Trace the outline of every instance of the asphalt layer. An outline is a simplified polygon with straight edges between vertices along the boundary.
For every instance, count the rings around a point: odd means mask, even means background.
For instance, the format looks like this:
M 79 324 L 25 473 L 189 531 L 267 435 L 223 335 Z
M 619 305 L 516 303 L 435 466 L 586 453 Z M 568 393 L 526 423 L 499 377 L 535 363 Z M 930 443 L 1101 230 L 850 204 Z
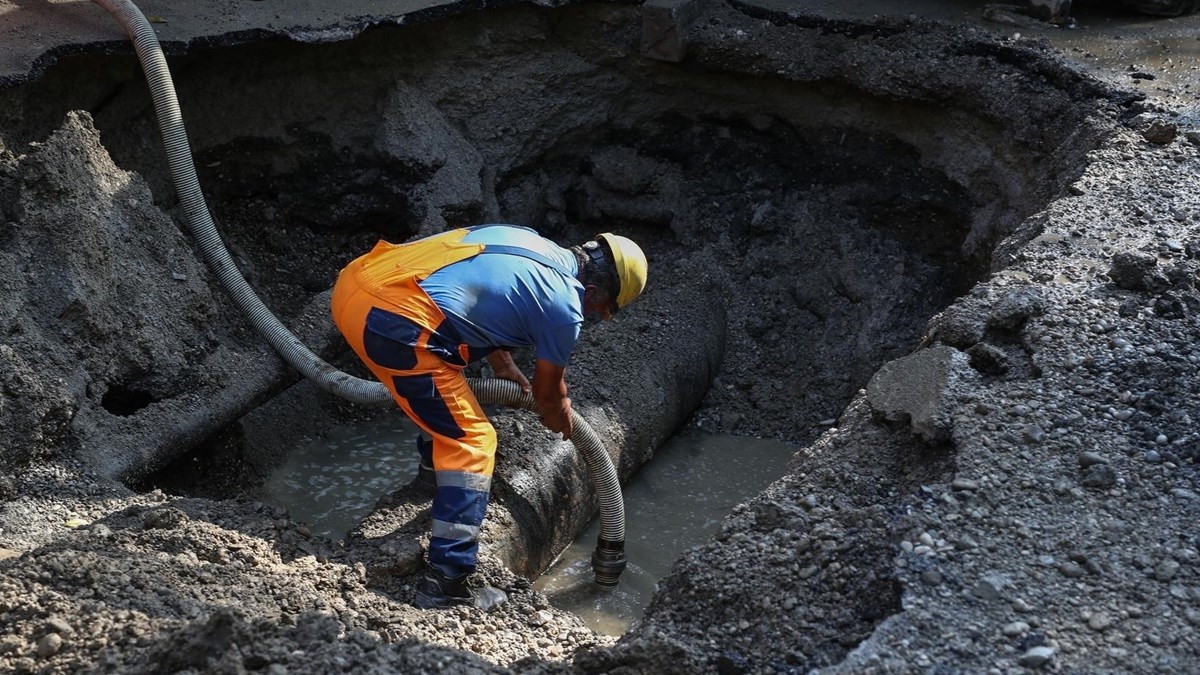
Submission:
M 510 591 L 514 602 L 495 612 L 420 613 L 403 605 L 412 579 L 374 580 L 362 565 L 262 505 L 137 494 L 90 478 L 78 463 L 49 461 L 17 480 L 3 475 L 5 545 L 0 606 L 13 630 L 0 638 L 0 663 L 15 670 L 250 670 L 421 669 L 616 672 L 860 672 L 1185 671 L 1200 659 L 1200 542 L 1197 537 L 1200 392 L 1194 376 L 1200 316 L 1196 120 L 1195 19 L 1157 20 L 1088 8 L 1077 11 L 1078 28 L 1064 31 L 1000 13 L 985 21 L 972 3 L 845 3 L 836 8 L 759 2 L 710 7 L 694 39 L 691 64 L 795 82 L 843 81 L 889 105 L 832 108 L 842 120 L 910 122 L 921 156 L 967 188 L 944 199 L 1005 208 L 977 209 L 967 239 L 988 251 L 974 285 L 925 324 L 871 323 L 871 344 L 860 352 L 839 351 L 853 341 L 850 329 L 810 360 L 849 364 L 852 353 L 871 367 L 828 386 L 829 396 L 804 399 L 788 375 L 806 364 L 771 328 L 817 332 L 860 311 L 877 318 L 894 302 L 871 288 L 893 285 L 936 308 L 931 290 L 886 270 L 936 270 L 921 256 L 892 259 L 858 227 L 870 212 L 838 212 L 866 198 L 850 181 L 814 204 L 785 183 L 757 193 L 772 172 L 738 178 L 737 184 L 643 155 L 654 144 L 595 151 L 583 193 L 599 217 L 662 218 L 685 212 L 694 220 L 670 227 L 691 249 L 668 274 L 706 268 L 731 297 L 731 354 L 693 423 L 785 438 L 803 444 L 789 475 L 730 515 L 715 540 L 680 559 L 642 621 L 613 647 L 549 605 L 491 558 L 483 578 Z M 53 308 L 86 335 L 111 341 L 133 332 L 146 353 L 131 358 L 114 346 L 115 369 L 167 364 L 183 379 L 189 364 L 169 357 L 215 347 L 138 320 L 189 294 L 192 324 L 230 322 L 193 260 L 156 260 L 146 241 L 179 238 L 142 179 L 114 166 L 87 116 L 73 116 L 41 146 L 0 148 L 0 184 L 13 203 L 0 206 L 6 248 L 17 262 L 64 222 L 86 221 L 100 244 L 111 223 L 139 222 L 156 229 L 120 240 L 158 278 L 183 265 L 179 289 L 162 283 L 138 305 L 91 317 L 65 302 Z M 347 38 L 376 21 L 372 6 L 327 16 L 319 5 L 290 9 L 283 29 L 265 2 L 223 5 L 215 12 L 173 17 L 174 7 L 145 7 L 174 48 L 252 41 L 260 31 L 282 31 L 293 40 Z M 33 77 L 62 54 L 118 47 L 91 5 L 65 2 L 64 18 L 44 22 L 54 3 L 0 3 L 7 82 Z M 7 416 L 36 421 L 27 451 L 37 460 L 63 438 L 73 403 L 61 382 L 45 381 L 44 368 L 5 345 Z M 35 297 L 34 306 L 102 294 L 93 274 L 110 263 L 109 250 L 93 247 L 85 257 L 62 256 L 77 274 L 28 290 L 22 273 L 5 274 L 5 294 Z M 773 122 L 750 115 L 716 144 L 719 153 L 770 154 L 759 137 Z M 802 233 L 813 257 L 779 261 L 767 246 L 740 250 L 719 236 L 748 228 L 750 241 L 783 243 Z M 499 196 L 503 213 L 556 175 L 525 177 Z M 723 277 L 743 274 L 770 291 L 766 307 Z M 851 139 L 844 153 L 888 159 L 871 136 Z M 18 317 L 7 335 L 17 345 L 42 329 Z M 821 260 L 839 256 L 846 274 L 812 275 Z M 846 228 L 810 240 L 805 218 Z M 949 99 L 971 114 L 930 118 Z M 519 130 L 526 119 L 466 128 Z M 919 163 L 911 164 L 904 186 L 920 189 Z M 717 202 L 689 202 L 694 194 L 734 195 Z M 912 344 L 886 344 L 888 335 L 908 332 Z M 931 130 L 958 134 L 943 148 Z
M 462 3 L 401 0 L 391 2 L 359 1 L 331 3 L 307 0 L 289 2 L 242 0 L 224 0 L 217 2 L 135 2 L 151 23 L 168 53 L 177 53 L 190 47 L 230 44 L 273 36 L 286 36 L 299 41 L 312 42 L 341 40 L 352 37 L 368 27 L 446 13 L 438 10 L 463 11 Z M 127 41 L 118 24 L 100 7 L 90 2 L 75 0 L 4 0 L 0 5 L 0 84 L 17 82 L 36 75 L 62 55 L 88 50 L 128 50 Z

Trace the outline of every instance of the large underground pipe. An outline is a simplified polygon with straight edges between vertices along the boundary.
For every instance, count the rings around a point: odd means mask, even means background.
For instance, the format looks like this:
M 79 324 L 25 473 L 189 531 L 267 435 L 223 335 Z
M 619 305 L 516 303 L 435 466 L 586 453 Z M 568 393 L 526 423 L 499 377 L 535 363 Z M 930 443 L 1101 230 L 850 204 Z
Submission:
M 358 403 L 381 405 L 390 402 L 391 396 L 381 383 L 354 377 L 337 369 L 316 355 L 267 308 L 235 265 L 217 230 L 201 191 L 172 78 L 157 36 L 141 11 L 130 0 L 92 0 L 116 19 L 132 42 L 147 79 L 167 156 L 170 175 L 183 207 L 185 220 L 197 242 L 206 263 L 256 330 L 287 363 L 323 390 L 344 399 Z M 597 584 L 614 586 L 624 566 L 624 511 L 620 487 L 615 470 L 595 433 L 580 416 L 571 439 L 583 455 L 595 482 L 604 524 L 593 560 Z M 517 396 L 502 385 L 476 379 L 472 384 L 487 390 L 479 396 L 482 401 L 536 408 L 530 395 Z

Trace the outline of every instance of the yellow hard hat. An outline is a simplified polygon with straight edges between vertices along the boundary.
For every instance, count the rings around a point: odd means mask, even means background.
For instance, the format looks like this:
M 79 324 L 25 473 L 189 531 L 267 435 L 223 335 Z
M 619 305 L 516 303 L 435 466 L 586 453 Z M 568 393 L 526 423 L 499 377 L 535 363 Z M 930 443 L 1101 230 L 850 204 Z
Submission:
M 648 266 L 646 256 L 636 243 L 625 237 L 608 233 L 597 234 L 596 240 L 605 242 L 611 254 L 616 269 L 619 287 L 615 301 L 618 309 L 624 307 L 638 297 L 646 285 Z

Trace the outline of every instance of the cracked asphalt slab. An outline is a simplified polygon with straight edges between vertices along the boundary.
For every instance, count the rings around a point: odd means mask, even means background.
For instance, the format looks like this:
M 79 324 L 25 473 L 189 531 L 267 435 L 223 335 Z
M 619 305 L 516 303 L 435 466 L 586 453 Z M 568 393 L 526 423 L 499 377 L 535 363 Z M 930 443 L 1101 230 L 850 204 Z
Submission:
M 216 2 L 136 2 L 149 21 L 169 55 L 197 47 L 231 45 L 273 37 L 284 37 L 302 42 L 324 42 L 350 39 L 372 26 L 429 20 L 479 8 L 456 0 L 433 2 L 422 0 L 323 2 L 308 0 L 281 2 L 273 0 L 223 0 Z M 36 75 L 63 55 L 100 50 L 129 51 L 128 41 L 118 25 L 102 8 L 86 0 L 5 0 L 0 3 L 0 86 L 17 83 Z M 511 4 L 501 1 L 487 6 Z

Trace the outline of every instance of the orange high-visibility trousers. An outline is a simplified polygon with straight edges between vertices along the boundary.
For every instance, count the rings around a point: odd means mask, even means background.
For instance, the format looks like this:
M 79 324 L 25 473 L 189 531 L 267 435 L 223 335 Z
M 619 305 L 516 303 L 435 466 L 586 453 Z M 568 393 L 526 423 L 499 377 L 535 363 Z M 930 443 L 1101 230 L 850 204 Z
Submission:
M 439 308 L 417 283 L 440 268 L 481 253 L 483 245 L 461 243 L 467 230 L 456 230 L 399 246 L 384 242 L 343 269 L 334 288 L 331 303 L 334 322 L 357 355 L 390 392 L 395 401 L 414 422 L 433 439 L 433 461 L 438 487 L 434 500 L 429 562 L 451 578 L 472 572 L 476 567 L 478 546 L 477 535 L 486 511 L 497 443 L 495 431 L 469 387 L 462 372 L 469 359 L 469 351 Z

